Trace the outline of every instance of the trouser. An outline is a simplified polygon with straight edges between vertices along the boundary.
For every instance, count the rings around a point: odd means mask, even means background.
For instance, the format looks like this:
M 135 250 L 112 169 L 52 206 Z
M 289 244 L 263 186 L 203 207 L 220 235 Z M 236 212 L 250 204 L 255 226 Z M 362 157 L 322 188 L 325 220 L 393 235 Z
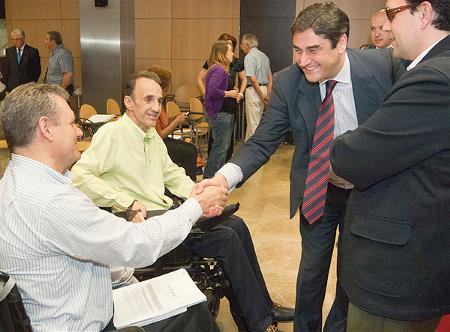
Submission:
M 179 140 L 168 137 L 164 139 L 164 141 L 169 155 L 172 161 L 180 167 L 184 168 L 186 175 L 190 177 L 194 181 L 196 181 L 196 174 L 197 150 L 195 145 Z
M 263 102 L 253 87 L 249 86 L 245 91 L 245 110 L 247 125 L 245 140 L 246 141 L 253 135 L 260 122 L 265 106 Z M 265 94 L 267 94 L 267 86 L 260 86 L 261 91 Z
M 208 156 L 206 165 L 204 171 L 204 178 L 212 178 L 215 174 L 225 163 L 226 154 L 229 147 L 234 125 L 234 113 L 219 112 L 216 119 L 213 119 L 207 116 L 207 119 L 211 134 L 213 138 L 212 146 Z
M 349 305 L 348 314 L 347 331 L 350 332 L 370 331 L 385 332 L 434 332 L 439 324 L 441 317 L 437 317 L 424 321 L 400 321 L 374 315 L 362 310 L 350 303 Z
M 195 254 L 201 256 L 214 258 L 219 261 L 231 285 L 231 290 L 236 301 L 245 318 L 247 324 L 251 331 L 263 331 L 272 323 L 271 313 L 272 305 L 272 301 L 269 294 L 262 274 L 259 265 L 249 230 L 242 219 L 236 216 L 232 216 L 209 232 L 203 235 L 201 240 L 191 240 L 187 243 Z M 231 307 L 235 304 L 231 302 Z
M 297 280 L 297 287 L 294 323 L 294 331 L 299 332 L 313 331 L 318 332 L 322 331 L 322 311 L 331 260 L 334 247 L 337 227 L 341 235 L 343 231 L 345 212 L 350 191 L 328 184 L 326 203 L 323 217 L 314 223 L 310 225 L 301 214 L 300 221 L 300 231 L 302 239 L 302 255 Z M 324 326 L 324 331 L 345 331 L 348 306 L 348 298 L 337 279 L 335 299 Z M 339 270 L 339 249 L 337 266 Z M 338 250 L 341 240 L 339 235 L 338 244 Z

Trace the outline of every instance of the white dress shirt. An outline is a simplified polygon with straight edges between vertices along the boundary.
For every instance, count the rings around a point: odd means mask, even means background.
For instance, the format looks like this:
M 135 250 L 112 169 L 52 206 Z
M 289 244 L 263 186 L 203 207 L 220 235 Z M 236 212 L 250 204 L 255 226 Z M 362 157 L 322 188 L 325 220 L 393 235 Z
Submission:
M 150 265 L 159 257 L 178 245 L 188 234 L 193 224 L 203 213 L 197 201 L 189 199 L 179 208 L 168 212 L 162 216 L 153 217 L 140 224 L 130 223 L 96 207 L 89 198 L 72 185 L 69 172 L 63 175 L 39 162 L 13 153 L 12 158 L 0 183 L 0 269 L 15 278 L 34 331 L 98 331 L 104 328 L 113 316 L 111 280 L 109 265 L 142 267 Z

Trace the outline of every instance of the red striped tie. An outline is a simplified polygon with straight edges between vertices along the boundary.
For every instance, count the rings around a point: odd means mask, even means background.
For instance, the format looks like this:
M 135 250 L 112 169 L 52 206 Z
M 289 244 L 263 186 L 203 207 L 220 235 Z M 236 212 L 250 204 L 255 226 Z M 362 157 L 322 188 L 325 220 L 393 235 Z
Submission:
M 311 224 L 322 217 L 324 209 L 330 169 L 330 152 L 331 146 L 334 136 L 334 108 L 332 92 L 337 82 L 333 80 L 326 81 L 326 94 L 324 100 L 321 102 L 315 128 L 307 175 L 303 197 L 303 203 L 301 211 L 307 221 Z

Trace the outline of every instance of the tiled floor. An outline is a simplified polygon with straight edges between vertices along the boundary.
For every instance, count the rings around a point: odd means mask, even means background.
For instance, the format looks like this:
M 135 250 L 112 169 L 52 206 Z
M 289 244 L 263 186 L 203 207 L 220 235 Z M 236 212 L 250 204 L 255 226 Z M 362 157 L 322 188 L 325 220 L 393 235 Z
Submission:
M 301 252 L 298 225 L 298 215 L 290 222 L 289 217 L 289 172 L 291 159 L 294 147 L 290 145 L 282 145 L 270 161 L 248 180 L 244 186 L 234 191 L 231 195 L 230 202 L 240 201 L 241 207 L 238 213 L 246 222 L 251 232 L 262 270 L 269 290 L 274 300 L 288 306 L 294 306 L 295 298 L 295 286 L 298 267 Z M 218 323 L 222 331 L 229 332 L 235 332 L 237 329 L 230 315 L 227 302 L 224 298 L 221 303 L 221 308 L 219 312 Z M 335 267 L 336 257 L 333 258 L 324 308 L 324 317 L 329 310 L 334 296 L 334 285 L 336 281 L 336 274 Z M 0 177 L 3 173 L 9 159 L 7 150 L 0 150 Z M 281 331 L 292 331 L 292 323 L 279 325 Z

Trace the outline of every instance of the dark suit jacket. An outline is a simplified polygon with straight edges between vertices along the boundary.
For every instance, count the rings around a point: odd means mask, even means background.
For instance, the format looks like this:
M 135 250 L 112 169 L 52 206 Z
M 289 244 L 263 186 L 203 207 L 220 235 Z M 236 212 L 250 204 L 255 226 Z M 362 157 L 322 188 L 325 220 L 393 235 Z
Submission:
M 41 72 L 40 57 L 37 49 L 25 44 L 19 65 L 17 62 L 17 51 L 15 47 L 6 48 L 6 58 L 5 69 L 3 75 L 3 80 L 6 86 L 6 91 L 10 91 L 19 85 L 31 82 L 37 82 Z
M 245 181 L 264 164 L 268 161 L 283 140 L 289 128 L 291 128 L 295 143 L 295 147 L 290 174 L 290 214 L 292 219 L 301 203 L 304 190 L 310 151 L 312 143 L 318 111 L 321 102 L 319 85 L 307 81 L 302 71 L 296 63 L 274 75 L 273 91 L 270 97 L 269 110 L 263 114 L 262 120 L 255 133 L 232 158 L 230 162 L 239 165 L 243 172 L 244 178 L 241 184 Z M 384 99 L 392 84 L 392 62 L 389 50 L 354 50 L 348 49 L 347 53 L 349 58 L 352 82 L 358 122 L 364 123 Z
M 335 172 L 356 185 L 349 199 L 344 230 L 340 279 L 352 303 L 373 314 L 399 320 L 420 320 L 438 316 L 450 312 L 450 35 L 435 46 L 415 68 L 403 74 L 377 112 L 362 126 L 337 138 L 332 151 L 332 165 Z

